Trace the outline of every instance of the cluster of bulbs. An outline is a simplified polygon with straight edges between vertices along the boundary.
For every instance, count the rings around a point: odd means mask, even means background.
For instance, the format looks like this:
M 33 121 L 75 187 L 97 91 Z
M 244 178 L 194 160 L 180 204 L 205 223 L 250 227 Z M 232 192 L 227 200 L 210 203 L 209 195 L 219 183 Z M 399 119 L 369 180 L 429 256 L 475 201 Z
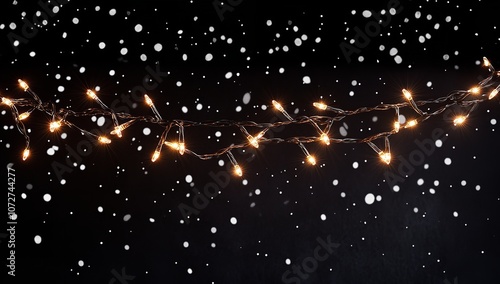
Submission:
M 399 132 L 405 128 L 412 128 L 431 117 L 441 113 L 453 105 L 458 105 L 467 109 L 464 113 L 455 117 L 453 121 L 454 125 L 462 125 L 479 103 L 495 98 L 498 94 L 500 89 L 500 83 L 496 87 L 494 79 L 500 77 L 500 72 L 496 72 L 488 59 L 484 56 L 483 64 L 490 72 L 489 76 L 470 89 L 455 91 L 444 97 L 425 101 L 415 101 L 410 91 L 406 89 L 401 90 L 405 102 L 390 104 L 382 104 L 372 107 L 364 107 L 353 110 L 345 110 L 327 105 L 323 102 L 314 102 L 313 106 L 322 111 L 333 113 L 333 116 L 303 116 L 293 119 L 279 102 L 273 100 L 272 104 L 287 120 L 282 122 L 270 123 L 242 122 L 237 121 L 193 122 L 181 120 L 164 120 L 148 95 L 144 95 L 144 100 L 153 112 L 153 116 L 135 116 L 125 113 L 116 113 L 103 102 L 99 98 L 94 90 L 86 90 L 87 96 L 97 103 L 102 109 L 92 109 L 82 112 L 71 111 L 64 109 L 57 109 L 53 103 L 44 103 L 25 81 L 19 79 L 18 83 L 23 90 L 31 95 L 33 99 L 13 99 L 1 96 L 1 103 L 10 108 L 19 131 L 25 137 L 26 145 L 21 156 L 23 160 L 29 159 L 30 151 L 30 140 L 24 124 L 32 112 L 36 110 L 45 113 L 51 117 L 48 127 L 50 132 L 54 132 L 66 125 L 94 138 L 100 143 L 109 144 L 113 141 L 108 136 L 98 135 L 82 128 L 69 121 L 69 117 L 86 116 L 100 114 L 111 118 L 115 127 L 109 134 L 121 138 L 125 130 L 137 121 L 142 121 L 163 126 L 164 130 L 156 147 L 151 157 L 153 163 L 160 158 L 163 146 L 167 146 L 182 155 L 189 154 L 204 160 L 226 155 L 233 166 L 235 175 L 243 176 L 243 171 L 230 150 L 247 147 L 259 148 L 259 143 L 293 143 L 299 146 L 309 164 L 316 165 L 316 159 L 306 148 L 305 143 L 319 142 L 329 145 L 333 143 L 366 143 L 377 153 L 383 163 L 390 164 L 391 156 L 389 137 Z M 348 116 L 380 110 L 395 110 L 395 119 L 390 130 L 381 132 L 361 139 L 355 138 L 334 138 L 329 135 L 332 124 Z M 232 144 L 213 153 L 203 154 L 197 154 L 186 147 L 184 136 L 185 128 L 194 125 L 200 126 L 238 127 L 247 141 L 237 144 Z M 266 138 L 265 133 L 275 127 L 287 125 L 307 124 L 313 125 L 319 135 L 312 137 Z M 418 114 L 417 118 L 407 120 L 404 124 L 400 123 L 400 108 L 410 107 Z M 173 141 L 167 141 L 167 135 L 172 127 L 178 127 L 178 138 Z M 422 110 L 422 106 L 438 103 L 445 104 L 436 110 L 429 112 Z M 251 126 L 263 129 L 254 135 L 248 132 L 245 126 Z M 384 139 L 384 150 L 380 149 L 373 141 L 379 139 Z M 18 107 L 27 108 L 27 111 L 20 113 Z M 126 119 L 125 123 L 120 123 L 119 119 Z

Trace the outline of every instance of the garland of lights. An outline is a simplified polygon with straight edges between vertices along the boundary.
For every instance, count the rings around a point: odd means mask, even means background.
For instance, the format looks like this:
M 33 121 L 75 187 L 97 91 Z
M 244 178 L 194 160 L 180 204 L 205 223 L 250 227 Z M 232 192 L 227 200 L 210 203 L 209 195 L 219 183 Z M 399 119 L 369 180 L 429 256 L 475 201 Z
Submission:
M 391 160 L 389 137 L 400 132 L 401 129 L 410 128 L 435 116 L 456 105 L 462 107 L 467 110 L 453 120 L 454 125 L 459 125 L 463 123 L 478 104 L 496 97 L 500 89 L 500 84 L 496 85 L 493 79 L 500 77 L 500 72 L 496 72 L 488 59 L 483 56 L 483 63 L 490 73 L 488 77 L 469 90 L 461 90 L 453 91 L 449 95 L 432 100 L 415 101 L 410 91 L 403 89 L 402 93 L 407 101 L 391 104 L 380 104 L 373 107 L 363 107 L 353 110 L 345 110 L 327 105 L 322 102 L 312 103 L 318 110 L 332 112 L 333 116 L 301 116 L 293 119 L 278 101 L 272 100 L 275 109 L 282 113 L 288 120 L 271 123 L 261 123 L 250 121 L 223 120 L 198 122 L 186 120 L 166 120 L 161 117 L 152 100 L 148 95 L 144 95 L 145 102 L 151 109 L 155 116 L 135 116 L 128 113 L 115 112 L 100 100 L 96 93 L 92 90 L 87 90 L 86 94 L 99 104 L 101 108 L 92 108 L 79 112 L 63 108 L 57 109 L 54 103 L 48 102 L 43 102 L 24 80 L 18 80 L 20 87 L 33 98 L 12 99 L 5 97 L 1 97 L 2 104 L 10 107 L 18 130 L 25 137 L 26 145 L 21 158 L 26 161 L 30 154 L 30 138 L 23 123 L 34 110 L 39 111 L 51 117 L 49 128 L 51 133 L 64 126 L 74 128 L 103 144 L 108 144 L 113 141 L 106 136 L 101 136 L 86 130 L 69 121 L 70 118 L 100 115 L 112 119 L 115 129 L 109 133 L 120 138 L 123 131 L 134 123 L 139 121 L 160 126 L 164 129 L 156 148 L 151 157 L 153 163 L 159 158 L 164 144 L 181 154 L 188 154 L 204 160 L 226 155 L 233 166 L 235 175 L 242 176 L 243 172 L 231 151 L 235 149 L 250 147 L 258 148 L 260 143 L 290 143 L 298 145 L 311 165 L 316 165 L 316 158 L 309 153 L 304 144 L 319 142 L 329 145 L 333 143 L 366 143 L 376 152 L 384 163 L 389 164 Z M 346 117 L 376 111 L 387 111 L 392 110 L 396 112 L 396 118 L 391 131 L 385 131 L 363 138 L 334 138 L 329 136 L 329 132 L 333 123 L 342 120 Z M 198 154 L 187 148 L 184 137 L 185 129 L 193 126 L 216 127 L 237 127 L 245 137 L 247 141 L 228 146 L 212 153 Z M 317 131 L 319 136 L 297 136 L 285 138 L 265 138 L 266 132 L 274 128 L 287 125 L 300 125 L 310 123 Z M 400 109 L 411 107 L 419 116 L 400 124 L 399 116 Z M 178 127 L 178 139 L 167 141 L 167 135 L 172 127 Z M 431 112 L 424 112 L 421 107 L 431 104 L 442 104 L 437 109 Z M 245 127 L 255 127 L 263 130 L 254 135 L 249 133 Z M 385 147 L 382 151 L 373 141 L 384 138 Z M 27 108 L 25 112 L 19 114 L 18 107 Z M 120 124 L 119 119 L 127 121 Z M 487 89 L 488 95 L 482 91 Z

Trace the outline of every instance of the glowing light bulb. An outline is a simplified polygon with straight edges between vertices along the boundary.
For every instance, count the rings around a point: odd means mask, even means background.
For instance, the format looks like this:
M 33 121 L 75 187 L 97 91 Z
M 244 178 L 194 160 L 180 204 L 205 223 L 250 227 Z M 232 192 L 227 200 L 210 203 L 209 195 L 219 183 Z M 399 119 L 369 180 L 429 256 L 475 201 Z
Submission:
M 485 57 L 483 57 L 483 63 L 485 67 L 487 67 L 491 66 L 491 64 L 489 60 Z
M 112 141 L 108 138 L 104 136 L 99 136 L 98 139 L 99 142 L 103 144 L 110 144 Z
M 185 143 L 181 142 L 183 143 L 178 143 L 178 146 L 179 154 L 182 155 L 184 154 L 186 149 L 185 147 Z
M 153 104 L 153 102 L 151 98 L 146 94 L 144 96 L 146 104 L 150 106 L 154 105 Z
M 256 148 L 259 148 L 258 138 L 251 136 L 253 135 L 249 135 L 248 134 L 247 139 L 252 146 Z
M 86 93 L 87 95 L 93 99 L 96 99 L 97 97 L 96 93 L 93 91 L 89 89 L 88 89 Z
M 394 125 L 394 129 L 396 133 L 399 132 L 401 125 L 399 122 L 400 121 L 396 121 L 395 123 L 394 121 L 393 127 Z
M 411 100 L 412 99 L 412 95 L 411 94 L 408 90 L 404 89 L 402 90 L 403 94 L 407 100 Z
M 164 143 L 171 148 L 178 151 L 180 150 L 180 146 L 179 143 L 175 142 L 173 142 L 165 141 Z
M 314 102 L 313 105 L 314 106 L 319 109 L 322 110 L 326 110 L 328 106 L 326 104 L 319 102 Z
M 25 112 L 21 114 L 20 114 L 18 118 L 19 120 L 23 120 L 29 117 L 30 116 L 30 112 Z
M 329 136 L 325 133 L 322 133 L 320 137 L 320 138 L 326 145 L 330 145 L 330 140 Z
M 413 127 L 417 125 L 418 123 L 419 122 L 415 119 L 408 121 L 405 127 Z
M 13 100 L 7 99 L 9 98 L 2 97 L 2 103 L 8 106 L 12 106 L 14 105 L 12 101 Z
M 20 79 L 18 79 L 18 82 L 21 88 L 25 91 L 27 91 L 29 89 L 29 85 L 24 81 Z
M 122 130 L 124 129 L 122 125 L 118 125 L 120 126 L 116 126 L 112 132 L 111 130 L 111 134 L 113 135 L 116 135 L 121 138 L 122 136 Z
M 49 128 L 50 132 L 54 132 L 55 131 L 61 127 L 61 122 L 59 121 L 52 121 L 49 126 Z
M 391 154 L 389 152 L 385 152 L 383 151 L 379 153 L 381 159 L 384 163 L 389 164 L 390 164 L 391 160 Z
M 24 162 L 29 156 L 30 154 L 30 152 L 29 148 L 26 148 L 23 152 L 22 158 Z
M 160 151 L 156 150 L 152 156 L 151 161 L 154 162 L 158 159 L 160 155 Z
M 282 112 L 284 111 L 284 109 L 281 104 L 274 100 L 272 100 L 272 103 L 276 109 Z
M 464 123 L 466 119 L 466 116 L 457 116 L 454 120 L 454 122 L 453 120 L 454 125 L 460 125 Z
M 235 166 L 234 164 L 234 172 L 236 175 L 241 177 L 243 174 L 243 172 L 241 168 L 237 163 Z
M 489 95 L 488 99 L 490 99 L 490 100 L 497 96 L 498 92 L 499 92 L 498 89 L 494 89 Z
M 476 95 L 480 93 L 481 90 L 479 86 L 478 88 L 477 86 L 472 88 L 468 91 L 471 93 Z
M 316 160 L 314 156 L 310 155 L 307 156 L 307 161 L 312 165 L 316 165 Z

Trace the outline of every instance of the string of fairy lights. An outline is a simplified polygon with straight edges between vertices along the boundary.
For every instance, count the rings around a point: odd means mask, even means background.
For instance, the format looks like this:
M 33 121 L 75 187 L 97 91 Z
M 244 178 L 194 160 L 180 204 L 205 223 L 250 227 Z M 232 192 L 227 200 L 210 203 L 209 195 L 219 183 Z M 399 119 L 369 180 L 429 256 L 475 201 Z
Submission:
M 206 160 L 226 155 L 234 169 L 234 173 L 239 176 L 243 176 L 243 171 L 232 152 L 236 149 L 251 147 L 259 148 L 259 144 L 265 143 L 270 144 L 289 143 L 297 145 L 303 153 L 307 162 L 312 165 L 316 165 L 317 161 L 314 155 L 307 149 L 306 144 L 313 143 L 323 143 L 327 145 L 334 143 L 365 143 L 373 149 L 383 163 L 390 164 L 391 160 L 390 137 L 442 113 L 453 106 L 458 106 L 462 108 L 462 114 L 456 116 L 453 121 L 454 125 L 462 125 L 481 102 L 492 100 L 500 90 L 500 85 L 494 80 L 500 78 L 500 72 L 496 71 L 488 59 L 483 56 L 483 66 L 489 70 L 489 76 L 470 89 L 453 91 L 446 96 L 430 100 L 414 100 L 411 92 L 406 89 L 401 90 L 405 101 L 391 104 L 384 103 L 371 107 L 363 107 L 352 110 L 346 110 L 328 105 L 323 102 L 314 102 L 313 106 L 319 111 L 331 115 L 320 115 L 292 117 L 278 101 L 273 100 L 272 104 L 275 110 L 280 112 L 287 120 L 275 122 L 263 122 L 226 120 L 208 121 L 171 120 L 162 118 L 153 101 L 148 95 L 144 95 L 144 102 L 150 107 L 153 116 L 137 116 L 122 112 L 116 112 L 105 104 L 98 96 L 94 90 L 87 90 L 86 95 L 98 104 L 101 108 L 91 108 L 84 111 L 78 111 L 62 108 L 57 108 L 53 102 L 43 102 L 24 80 L 18 79 L 19 86 L 32 97 L 15 99 L 1 96 L 1 104 L 10 108 L 17 128 L 24 137 L 26 145 L 22 153 L 22 159 L 27 160 L 30 154 L 30 137 L 26 129 L 25 124 L 32 112 L 37 111 L 49 116 L 50 120 L 48 127 L 50 132 L 54 132 L 62 127 L 72 128 L 102 144 L 110 144 L 112 140 L 121 138 L 124 131 L 136 122 L 159 125 L 164 129 L 151 156 L 151 162 L 159 160 L 164 145 L 182 155 L 191 155 L 202 160 Z M 363 138 L 340 138 L 331 136 L 330 131 L 333 124 L 346 118 L 376 111 L 394 111 L 395 118 L 389 130 L 376 133 Z M 189 149 L 185 140 L 185 130 L 193 126 L 202 127 L 229 128 L 239 129 L 245 139 L 210 153 L 199 154 Z M 99 135 L 85 129 L 70 121 L 73 117 L 103 116 L 112 120 L 114 128 L 108 135 Z M 314 136 L 266 137 L 266 132 L 284 126 L 291 127 L 299 125 L 311 125 L 318 134 Z M 401 122 L 400 117 L 400 109 L 411 108 L 415 113 L 415 117 Z M 178 128 L 174 138 L 168 136 L 172 128 Z M 251 127 L 259 129 L 259 132 L 252 134 L 246 129 Z M 375 140 L 383 140 L 383 150 L 376 145 Z M 429 105 L 438 105 L 438 107 L 429 112 Z M 21 113 L 19 109 L 27 109 Z

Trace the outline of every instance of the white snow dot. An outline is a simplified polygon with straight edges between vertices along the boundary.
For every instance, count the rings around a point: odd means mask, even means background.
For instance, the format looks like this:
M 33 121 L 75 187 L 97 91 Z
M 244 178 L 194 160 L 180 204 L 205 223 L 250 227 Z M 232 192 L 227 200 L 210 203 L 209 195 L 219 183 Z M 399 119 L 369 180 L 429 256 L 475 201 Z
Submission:
M 37 235 L 34 237 L 34 241 L 36 244 L 40 244 L 42 240 L 41 236 Z
M 211 233 L 215 234 L 217 231 L 216 227 L 212 227 L 211 229 Z
M 232 72 L 228 72 L 225 74 L 225 78 L 227 79 L 229 79 L 233 76 Z
M 246 93 L 245 93 L 242 100 L 243 104 L 245 104 L 245 105 L 249 103 L 251 98 L 251 94 L 248 92 Z
M 186 175 L 185 179 L 186 183 L 191 183 L 193 179 L 191 175 Z
M 359 167 L 359 163 L 358 162 L 354 162 L 352 165 L 354 169 L 357 169 Z
M 113 16 L 116 15 L 116 9 L 112 8 L 114 9 L 112 9 L 109 11 L 109 15 Z
M 205 59 L 207 61 L 211 61 L 213 59 L 213 55 L 211 53 L 207 53 L 209 54 L 206 54 Z
M 304 76 L 303 79 L 303 84 L 310 84 L 311 82 L 311 80 L 309 76 Z
M 189 246 L 189 242 L 185 241 L 183 244 L 184 248 L 188 248 Z
M 143 134 L 147 136 L 151 134 L 151 129 L 147 127 L 143 129 Z
M 365 198 L 365 202 L 369 205 L 373 204 L 375 200 L 375 196 L 371 193 L 370 193 L 366 195 Z
M 456 212 L 453 212 L 453 216 L 456 217 L 458 217 L 458 212 L 454 211 Z
M 159 52 L 161 51 L 163 47 L 162 44 L 158 43 L 154 45 L 154 50 L 158 52 Z
M 130 220 L 131 219 L 131 215 L 130 214 L 126 214 L 125 216 L 124 214 L 123 220 L 126 222 Z
M 442 140 L 439 139 L 435 141 L 435 144 L 437 148 L 442 147 L 443 143 L 442 144 Z
M 43 197 L 44 201 L 49 202 L 51 199 L 51 195 L 49 194 L 45 194 Z
M 452 162 L 450 158 L 446 158 L 445 157 L 444 162 L 446 165 L 450 165 Z
M 99 48 L 102 49 L 103 49 L 107 46 L 106 45 L 104 42 L 100 42 L 99 44 Z
M 393 191 L 395 192 L 399 192 L 400 191 L 400 187 L 398 185 L 394 185 L 396 186 L 393 186 Z
M 79 259 L 78 264 L 80 267 L 83 267 L 84 263 L 84 261 L 80 260 Z
M 321 220 L 324 220 L 322 221 L 326 220 L 326 215 L 325 214 L 321 214 L 321 217 L 320 215 Z
M 102 213 L 103 211 L 103 207 L 101 206 L 98 207 L 98 212 Z
M 135 31 L 137 32 L 141 32 L 143 28 L 144 27 L 140 24 L 137 24 L 134 28 Z
M 237 219 L 235 217 L 231 217 L 230 221 L 231 223 L 231 224 L 235 225 L 237 223 Z

